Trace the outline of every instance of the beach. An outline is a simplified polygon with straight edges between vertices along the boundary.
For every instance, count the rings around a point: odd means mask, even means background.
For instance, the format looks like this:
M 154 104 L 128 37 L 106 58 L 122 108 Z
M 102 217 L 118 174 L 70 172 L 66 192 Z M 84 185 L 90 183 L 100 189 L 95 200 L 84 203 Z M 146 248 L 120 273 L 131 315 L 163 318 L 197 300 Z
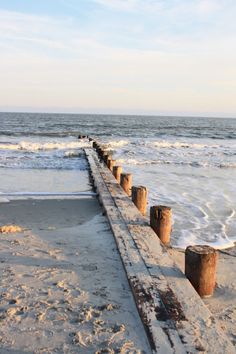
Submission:
M 223 348 L 228 339 L 235 349 L 236 340 L 236 308 L 235 301 L 236 285 L 234 277 L 236 228 L 235 217 L 235 151 L 234 120 L 228 126 L 223 119 L 214 131 L 215 119 L 205 122 L 205 138 L 198 134 L 198 125 L 188 126 L 185 119 L 167 120 L 148 118 L 146 123 L 139 117 L 130 118 L 128 124 L 124 117 L 51 115 L 21 115 L 8 114 L 0 136 L 0 160 L 1 176 L 0 199 L 0 270 L 1 312 L 0 353 L 152 353 L 149 328 L 153 329 L 155 344 L 167 346 L 171 354 L 173 344 L 180 350 L 185 347 L 187 341 L 190 348 L 210 348 L 214 333 L 219 335 L 219 348 Z M 132 236 L 135 231 L 136 212 L 129 213 L 130 199 L 123 210 L 130 225 L 127 241 L 133 247 L 122 250 L 123 245 L 119 236 L 113 235 L 119 223 L 110 228 L 116 207 L 110 205 L 108 201 L 110 197 L 105 195 L 104 200 L 111 212 L 109 217 L 94 195 L 94 180 L 99 177 L 100 172 L 95 171 L 91 180 L 91 167 L 86 158 L 86 149 L 91 150 L 91 143 L 86 139 L 78 139 L 78 133 L 97 134 L 99 142 L 112 152 L 117 164 L 121 164 L 124 172 L 132 172 L 134 185 L 145 185 L 148 190 L 148 207 L 143 232 Z M 187 295 L 177 279 L 184 281 L 184 264 L 184 248 L 191 244 L 207 244 L 220 249 L 217 273 L 217 285 L 213 296 L 202 303 L 191 287 Z M 178 297 L 184 301 L 178 303 L 189 316 L 190 329 L 182 318 L 162 320 L 156 314 L 155 304 L 149 322 L 143 313 L 149 315 L 148 295 L 141 301 L 135 285 L 141 287 L 147 284 L 157 286 L 163 306 L 163 294 L 170 294 L 165 286 L 171 286 L 173 306 Z M 169 259 L 164 250 L 159 260 L 157 253 L 162 249 L 154 237 L 149 235 L 152 243 L 146 243 L 145 234 L 149 216 L 149 207 L 156 204 L 171 206 L 173 213 L 171 244 L 168 250 Z M 101 173 L 107 182 L 112 184 L 110 172 L 102 164 Z M 193 303 L 196 299 L 200 313 L 195 315 Z M 24 121 L 25 131 L 17 124 L 20 119 Z M 126 252 L 130 252 L 133 264 L 129 263 Z M 217 130 L 220 125 L 225 128 L 218 135 Z M 168 258 L 170 273 L 164 265 Z M 172 309 L 167 300 L 167 307 L 172 315 Z M 118 205 L 120 191 L 114 187 L 118 197 Z M 101 191 L 107 191 L 107 186 L 102 186 Z M 143 257 L 148 260 L 143 266 Z M 137 275 L 137 284 L 132 282 Z M 9 225 L 16 227 L 15 232 Z M 36 124 L 32 127 L 32 118 Z
M 235 97 L 236 79 L 236 1 L 204 0 L 50 0 L 0 0 L 0 263 L 0 354 L 236 354 L 236 101 Z
M 217 266 L 216 283 L 217 281 L 216 287 L 214 293 L 212 297 L 203 299 L 204 302 L 208 308 L 220 324 L 221 328 L 226 332 L 232 342 L 236 347 L 236 300 L 235 302 L 236 288 L 235 270 L 236 264 L 236 247 L 222 251 L 218 251 L 218 259 Z M 184 272 L 184 264 L 185 260 L 184 251 L 171 248 L 169 252 L 171 256 L 175 261 L 178 267 Z
M 12 224 L 20 226 L 23 231 L 18 233 L 0 234 L 1 239 L 0 250 L 0 292 L 1 310 L 0 349 L 1 353 L 106 353 L 151 353 L 144 329 L 138 314 L 116 246 L 112 233 L 97 200 L 92 198 L 76 200 L 19 200 L 0 204 L 0 225 Z

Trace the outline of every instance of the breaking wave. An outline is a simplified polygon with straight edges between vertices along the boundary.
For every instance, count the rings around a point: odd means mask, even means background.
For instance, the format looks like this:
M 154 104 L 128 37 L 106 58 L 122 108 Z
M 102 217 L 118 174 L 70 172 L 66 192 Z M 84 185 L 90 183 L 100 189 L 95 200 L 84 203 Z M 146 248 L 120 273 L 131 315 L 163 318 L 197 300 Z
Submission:
M 211 164 L 208 162 L 191 161 L 187 162 L 187 161 L 176 161 L 166 160 L 145 160 L 127 159 L 123 159 L 121 158 L 116 160 L 119 164 L 136 165 L 178 165 L 196 167 L 208 167 L 213 166 L 211 167 L 226 168 L 236 168 L 236 164 L 232 163 L 219 163 Z
M 209 146 L 213 148 L 216 147 L 218 147 L 218 145 L 210 145 L 193 143 L 179 142 L 157 141 L 159 142 L 154 142 L 153 145 L 154 146 L 158 148 L 176 148 L 174 149 L 183 148 L 187 148 L 200 149 L 209 148 Z
M 80 142 L 82 141 L 76 142 L 47 142 L 43 143 L 33 142 L 22 141 L 16 144 L 12 143 L 0 143 L 0 149 L 3 150 L 13 150 L 28 151 L 32 152 L 36 151 L 57 150 L 77 149 L 81 148 L 88 147 L 90 146 L 88 142 Z
M 128 140 L 121 140 L 119 141 L 111 141 L 106 144 L 107 146 L 113 148 L 122 147 L 130 143 L 129 142 Z

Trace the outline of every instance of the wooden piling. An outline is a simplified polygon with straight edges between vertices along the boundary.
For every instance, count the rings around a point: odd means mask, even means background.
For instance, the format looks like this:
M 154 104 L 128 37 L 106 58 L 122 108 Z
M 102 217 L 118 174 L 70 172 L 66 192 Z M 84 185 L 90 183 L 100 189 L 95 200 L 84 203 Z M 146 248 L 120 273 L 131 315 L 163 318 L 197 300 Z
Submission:
M 133 186 L 132 189 L 132 200 L 133 202 L 144 217 L 146 215 L 147 201 L 147 188 L 143 186 Z
M 113 174 L 119 184 L 120 184 L 121 175 L 122 171 L 122 166 L 114 166 L 113 169 Z
M 120 184 L 121 186 L 130 198 L 131 195 L 132 181 L 132 174 L 128 173 L 121 173 L 120 180 Z
M 112 156 L 109 154 L 106 159 L 106 164 L 109 169 L 109 164 L 112 159 Z
M 152 228 L 156 233 L 162 242 L 162 243 L 166 245 L 169 244 L 170 240 L 170 236 L 172 227 L 172 222 L 171 220 L 172 216 L 172 212 L 171 208 L 166 206 L 159 205 L 157 206 L 152 206 L 150 209 L 150 225 Z
M 98 147 L 96 151 L 97 151 L 98 156 L 101 157 L 102 149 L 101 147 Z
M 98 154 L 101 147 L 100 144 L 97 144 L 96 149 L 96 151 Z
M 104 150 L 102 146 L 99 150 L 98 155 L 101 160 L 103 157 Z
M 106 160 L 107 155 L 108 157 L 108 152 L 106 151 L 104 151 L 102 155 L 102 158 L 105 163 Z
M 110 159 L 108 161 L 108 167 L 112 173 L 113 169 L 113 168 L 116 162 L 116 160 Z
M 216 268 L 218 256 L 217 251 L 213 248 L 209 246 L 199 245 L 193 246 L 187 246 L 185 253 L 185 274 L 195 289 L 201 297 L 210 297 L 213 293 L 215 288 L 216 282 Z
M 102 162 L 103 158 L 104 160 L 104 155 L 106 152 L 106 150 L 104 150 L 103 146 L 100 151 L 100 155 L 99 156 Z
M 106 165 L 108 165 L 108 161 L 112 159 L 112 156 L 108 153 L 107 153 L 104 158 L 104 161 Z

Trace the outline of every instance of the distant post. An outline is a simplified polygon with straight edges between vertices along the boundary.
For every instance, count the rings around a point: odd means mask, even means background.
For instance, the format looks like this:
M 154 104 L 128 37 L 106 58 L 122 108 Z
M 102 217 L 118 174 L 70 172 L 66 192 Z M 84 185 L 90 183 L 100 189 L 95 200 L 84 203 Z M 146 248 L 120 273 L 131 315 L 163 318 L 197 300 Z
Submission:
M 133 186 L 132 189 L 132 200 L 133 202 L 144 217 L 146 215 L 147 201 L 147 188 L 143 186 Z
M 112 160 L 112 157 L 109 153 L 105 158 L 105 162 L 108 168 L 108 166 L 109 160 Z
M 104 162 L 106 162 L 106 159 L 109 153 L 106 151 L 104 151 L 102 157 Z
M 113 168 L 116 162 L 116 160 L 111 159 L 109 160 L 108 161 L 108 167 L 112 173 L 113 169 Z
M 130 198 L 131 195 L 132 181 L 132 174 L 128 173 L 121 173 L 121 177 L 120 184 L 121 186 Z
M 120 184 L 121 175 L 122 171 L 122 166 L 114 166 L 113 169 L 113 174 L 119 184 Z

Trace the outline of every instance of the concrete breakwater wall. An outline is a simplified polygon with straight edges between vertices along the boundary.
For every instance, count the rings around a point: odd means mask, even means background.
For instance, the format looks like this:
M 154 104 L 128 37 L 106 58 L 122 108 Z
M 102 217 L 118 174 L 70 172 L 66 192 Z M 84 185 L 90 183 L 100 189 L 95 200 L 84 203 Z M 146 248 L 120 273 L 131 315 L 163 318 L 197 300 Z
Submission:
M 108 152 L 103 149 L 102 145 L 90 137 L 93 148 L 84 149 L 91 169 L 91 175 L 100 200 L 111 226 L 124 267 L 135 299 L 138 310 L 153 350 L 157 353 L 195 353 L 199 352 L 214 353 L 233 353 L 235 349 L 224 333 L 187 278 L 174 263 L 169 255 L 168 250 L 155 232 L 155 221 L 152 228 L 145 216 L 146 191 L 143 186 L 132 188 L 131 177 L 122 172 L 122 166 L 117 166 Z M 170 209 L 163 208 L 162 213 L 167 214 L 164 225 L 156 221 L 157 232 L 162 232 L 167 239 L 164 243 L 168 244 L 171 229 L 170 224 Z M 154 207 L 153 215 L 158 217 L 158 213 Z M 214 279 L 211 287 L 214 288 Z

